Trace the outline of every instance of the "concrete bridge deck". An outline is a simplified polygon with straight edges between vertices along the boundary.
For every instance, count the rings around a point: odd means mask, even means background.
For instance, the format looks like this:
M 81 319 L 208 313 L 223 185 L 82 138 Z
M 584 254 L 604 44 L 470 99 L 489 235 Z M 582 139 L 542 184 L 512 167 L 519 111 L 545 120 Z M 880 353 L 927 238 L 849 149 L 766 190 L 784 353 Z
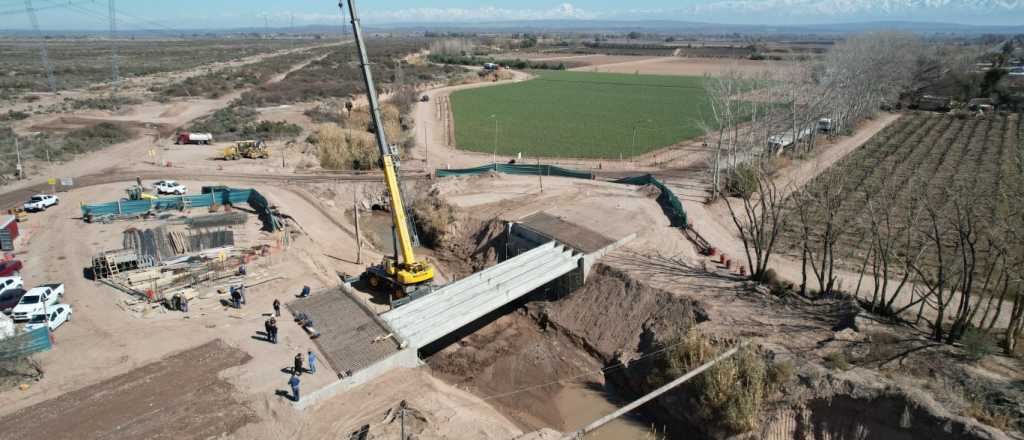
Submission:
M 579 267 L 582 255 L 562 244 L 555 241 L 550 241 L 506 261 L 448 285 L 420 299 L 385 313 L 379 316 L 412 348 L 421 348 L 449 334 Z

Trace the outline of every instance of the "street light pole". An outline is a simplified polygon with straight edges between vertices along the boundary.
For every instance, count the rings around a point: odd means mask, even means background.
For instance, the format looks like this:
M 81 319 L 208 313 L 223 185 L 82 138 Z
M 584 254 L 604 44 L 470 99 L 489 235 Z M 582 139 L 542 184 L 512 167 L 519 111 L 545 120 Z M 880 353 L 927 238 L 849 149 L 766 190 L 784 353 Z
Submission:
M 496 165 L 496 155 L 498 144 L 498 120 L 496 115 L 491 115 L 491 118 L 494 119 L 495 126 L 494 133 L 494 145 L 492 157 L 492 163 Z
M 635 125 L 634 125 L 632 134 L 631 149 L 630 153 L 631 155 L 631 160 L 633 159 L 632 156 L 633 156 L 635 152 L 635 147 L 637 130 L 637 126 Z

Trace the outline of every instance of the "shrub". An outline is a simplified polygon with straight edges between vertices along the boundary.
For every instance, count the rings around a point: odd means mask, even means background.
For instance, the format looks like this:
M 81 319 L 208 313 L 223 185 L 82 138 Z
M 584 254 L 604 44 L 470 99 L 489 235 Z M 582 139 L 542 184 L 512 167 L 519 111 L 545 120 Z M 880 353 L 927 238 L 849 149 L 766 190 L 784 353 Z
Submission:
M 419 198 L 413 203 L 412 207 L 414 214 L 415 223 L 420 234 L 420 238 L 427 247 L 436 248 L 444 244 L 448 234 L 449 226 L 455 222 L 455 209 L 432 191 L 428 196 Z
M 849 369 L 850 365 L 846 355 L 843 351 L 839 350 L 826 354 L 824 358 L 826 366 L 830 368 L 842 371 Z
M 111 97 L 79 99 L 73 100 L 71 102 L 72 108 L 77 109 L 115 110 L 123 106 L 130 105 L 140 104 L 142 101 L 138 99 L 115 95 Z
M 730 196 L 741 197 L 745 198 L 751 196 L 757 191 L 758 185 L 758 171 L 752 166 L 748 164 L 740 164 L 728 172 L 726 176 L 725 189 Z
M 968 406 L 964 409 L 964 415 L 975 418 L 980 422 L 1004 431 L 1011 429 L 1014 424 L 1014 417 L 1007 411 L 997 407 L 992 407 L 986 403 L 983 397 L 975 394 L 965 393 L 964 398 Z
M 197 132 L 208 132 L 214 134 L 217 139 L 230 141 L 235 140 L 261 138 L 268 139 L 276 139 L 293 138 L 301 134 L 302 128 L 295 124 L 277 121 L 255 121 L 258 114 L 254 109 L 243 106 L 231 106 L 218 111 L 197 121 L 188 127 L 188 131 Z
M 309 137 L 308 141 L 317 146 L 317 156 L 321 166 L 326 169 L 349 169 L 366 170 L 378 167 L 379 152 L 372 137 L 368 133 L 347 130 L 332 124 L 323 124 L 318 127 L 314 134 Z
M 775 390 L 779 390 L 792 381 L 795 376 L 795 366 L 792 360 L 785 360 L 783 361 L 775 362 L 768 369 L 767 381 L 770 387 Z
M 31 116 L 29 113 L 20 111 L 8 110 L 7 114 L 0 114 L 0 121 L 11 121 L 22 120 L 26 119 Z
M 721 361 L 686 384 L 684 394 L 688 396 L 699 417 L 714 431 L 724 431 L 734 435 L 755 430 L 759 427 L 764 400 L 769 388 L 769 379 L 765 359 L 752 348 L 745 347 L 733 356 Z M 718 349 L 696 329 L 691 329 L 681 340 L 669 346 L 665 355 L 658 360 L 648 379 L 648 385 L 655 387 L 661 386 L 712 359 L 717 355 Z
M 969 328 L 964 333 L 960 341 L 962 345 L 964 352 L 966 358 L 972 361 L 977 361 L 991 354 L 995 351 L 995 347 L 990 337 L 985 331 L 974 328 Z

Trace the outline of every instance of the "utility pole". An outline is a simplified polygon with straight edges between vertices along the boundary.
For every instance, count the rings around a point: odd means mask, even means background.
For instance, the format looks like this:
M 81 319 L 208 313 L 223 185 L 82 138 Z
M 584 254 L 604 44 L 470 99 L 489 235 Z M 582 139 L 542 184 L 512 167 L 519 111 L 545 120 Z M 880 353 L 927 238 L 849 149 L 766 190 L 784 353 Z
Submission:
M 540 158 L 538 155 L 537 160 L 538 176 L 539 180 L 539 184 L 540 192 L 543 193 L 543 182 L 542 178 L 543 174 L 540 164 Z
M 16 133 L 14 136 L 14 141 L 16 152 L 17 162 L 16 166 L 18 178 L 18 180 L 22 180 L 24 178 L 23 173 L 23 167 L 21 159 L 19 141 Z
M 116 40 L 117 36 L 117 25 L 115 5 L 115 0 L 108 0 L 110 28 L 110 32 L 112 55 L 112 94 L 117 92 L 119 85 L 120 78 L 119 75 L 119 66 Z
M 424 138 L 424 149 L 425 167 L 429 174 L 429 145 L 428 128 L 425 120 L 423 124 Z
M 57 85 L 53 67 L 50 63 L 48 55 L 48 51 L 45 37 L 39 27 L 38 21 L 35 13 L 35 9 L 32 5 L 32 0 L 25 0 L 25 4 L 26 12 L 29 17 L 32 26 L 36 35 L 40 42 L 41 58 L 47 73 L 47 80 L 52 93 L 57 94 Z
M 353 207 L 355 230 L 355 234 L 357 243 L 356 264 L 361 264 L 361 239 L 359 221 L 359 208 L 357 199 L 357 195 L 360 187 L 357 185 L 353 191 Z
M 496 154 L 498 146 L 498 120 L 495 114 L 492 114 L 491 117 L 495 122 L 494 137 L 494 148 L 492 156 L 492 164 L 496 164 Z

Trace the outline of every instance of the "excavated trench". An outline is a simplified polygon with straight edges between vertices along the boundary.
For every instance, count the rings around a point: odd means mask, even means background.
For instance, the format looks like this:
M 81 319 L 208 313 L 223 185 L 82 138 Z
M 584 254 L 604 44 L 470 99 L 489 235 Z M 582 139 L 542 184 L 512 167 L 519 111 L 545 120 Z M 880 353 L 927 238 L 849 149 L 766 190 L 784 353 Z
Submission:
M 458 334 L 429 348 L 423 353 L 436 376 L 478 394 L 527 431 L 549 428 L 564 432 L 575 430 L 645 393 L 652 368 L 646 358 L 663 343 L 681 338 L 690 328 L 710 319 L 700 303 L 649 286 L 610 266 L 596 264 L 583 286 L 570 291 L 559 290 L 557 282 L 486 316 Z M 805 373 L 797 371 L 793 386 L 802 387 L 798 398 L 772 397 L 758 432 L 732 438 L 862 440 L 928 438 L 936 440 L 1001 438 L 975 429 L 956 417 L 942 416 L 916 399 L 878 386 L 820 378 L 822 368 Z M 695 402 L 687 398 L 685 386 L 598 431 L 587 438 L 607 439 L 660 438 L 729 438 L 723 433 L 714 431 L 693 415 Z M 471 225 L 435 251 L 448 270 L 460 277 L 496 263 L 506 247 L 503 224 L 493 221 Z

